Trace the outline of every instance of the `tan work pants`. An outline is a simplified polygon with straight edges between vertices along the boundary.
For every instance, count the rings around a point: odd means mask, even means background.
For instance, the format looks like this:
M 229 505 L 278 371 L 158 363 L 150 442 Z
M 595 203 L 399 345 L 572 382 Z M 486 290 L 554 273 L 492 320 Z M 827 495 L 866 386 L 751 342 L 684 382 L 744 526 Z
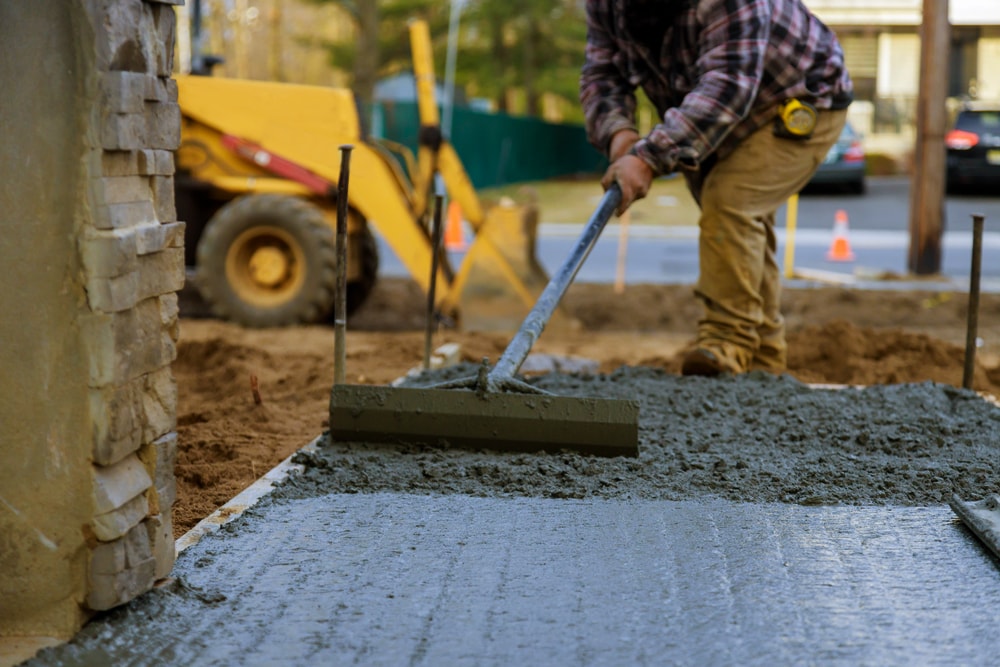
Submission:
M 776 258 L 775 211 L 805 186 L 839 135 L 846 121 L 846 111 L 820 111 L 816 131 L 809 140 L 792 140 L 775 136 L 770 123 L 745 139 L 728 157 L 717 162 L 704 179 L 688 177 L 688 185 L 701 208 L 699 250 L 700 273 L 695 292 L 706 308 L 698 327 L 698 343 L 725 349 L 730 364 L 744 371 L 755 367 L 778 371 L 785 369 L 787 354 L 783 317 L 780 312 L 780 273 Z

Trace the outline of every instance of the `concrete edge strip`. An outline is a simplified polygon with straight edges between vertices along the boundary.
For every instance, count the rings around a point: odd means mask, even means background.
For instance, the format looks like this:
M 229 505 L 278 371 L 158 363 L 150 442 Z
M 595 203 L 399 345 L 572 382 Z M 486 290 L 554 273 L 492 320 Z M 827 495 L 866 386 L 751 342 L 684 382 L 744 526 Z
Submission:
M 323 437 L 322 434 L 292 454 L 233 498 L 206 517 L 175 541 L 175 555 L 196 544 L 206 535 L 216 531 L 222 526 L 240 516 L 248 509 L 252 507 L 276 485 L 294 472 L 302 472 L 303 466 L 291 462 L 296 453 L 314 451 Z M 460 359 L 460 347 L 456 344 L 446 344 L 437 348 L 432 359 L 432 367 L 437 368 L 456 364 Z M 405 380 L 405 376 L 392 381 L 393 387 Z M 414 368 L 407 375 L 419 372 L 420 368 Z
M 214 512 L 203 519 L 186 533 L 175 541 L 175 550 L 178 555 L 186 549 L 193 546 L 205 536 L 213 532 L 241 515 L 272 490 L 276 484 L 282 481 L 295 472 L 300 472 L 304 469 L 303 465 L 292 463 L 292 458 L 300 452 L 309 452 L 315 450 L 323 436 L 320 436 L 292 454 Z

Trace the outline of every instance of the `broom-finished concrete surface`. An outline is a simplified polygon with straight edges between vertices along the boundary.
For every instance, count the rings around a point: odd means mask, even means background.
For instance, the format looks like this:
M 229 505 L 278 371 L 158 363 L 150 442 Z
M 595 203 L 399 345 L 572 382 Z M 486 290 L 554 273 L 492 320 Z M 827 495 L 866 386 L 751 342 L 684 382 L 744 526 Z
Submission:
M 1000 571 L 995 560 L 944 507 L 805 507 L 793 505 L 736 503 L 720 500 L 662 501 L 424 496 L 389 493 L 282 498 L 280 492 L 182 552 L 174 572 L 176 581 L 92 623 L 70 644 L 41 652 L 34 665 L 602 665 L 995 664 L 1000 648 L 993 610 L 1000 599 Z

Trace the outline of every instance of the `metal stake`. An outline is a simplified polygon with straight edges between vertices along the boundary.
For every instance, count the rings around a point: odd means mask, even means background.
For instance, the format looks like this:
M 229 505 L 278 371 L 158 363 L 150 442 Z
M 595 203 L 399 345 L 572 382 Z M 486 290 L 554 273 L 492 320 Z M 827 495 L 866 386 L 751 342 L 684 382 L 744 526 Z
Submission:
M 973 241 L 967 321 L 967 331 L 965 353 L 965 362 L 962 387 L 968 389 L 972 389 L 975 362 L 980 294 L 980 286 L 982 255 L 982 241 L 984 226 L 984 215 L 973 215 Z
M 346 144 L 340 146 L 341 156 L 340 172 L 337 195 L 336 246 L 337 263 L 336 270 L 336 290 L 334 306 L 335 362 L 335 384 L 344 384 L 346 380 L 346 334 L 347 300 L 346 296 L 347 288 L 346 282 L 347 268 L 347 224 L 350 157 L 354 145 Z
M 432 341 L 434 331 L 436 327 L 435 310 L 436 279 L 438 270 L 438 265 L 442 234 L 442 220 L 443 198 L 442 194 L 436 194 L 432 228 L 432 247 L 431 270 L 428 294 L 423 369 L 426 370 L 430 369 Z

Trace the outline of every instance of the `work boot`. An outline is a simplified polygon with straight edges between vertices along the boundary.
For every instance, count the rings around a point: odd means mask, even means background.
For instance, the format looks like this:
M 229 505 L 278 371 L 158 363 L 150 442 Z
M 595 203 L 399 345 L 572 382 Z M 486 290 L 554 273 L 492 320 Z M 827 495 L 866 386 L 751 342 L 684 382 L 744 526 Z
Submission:
M 749 351 L 730 343 L 713 341 L 699 341 L 696 348 L 688 352 L 683 358 L 681 371 L 684 376 L 703 376 L 712 377 L 727 373 L 741 373 L 746 371 L 749 365 L 750 355 Z

